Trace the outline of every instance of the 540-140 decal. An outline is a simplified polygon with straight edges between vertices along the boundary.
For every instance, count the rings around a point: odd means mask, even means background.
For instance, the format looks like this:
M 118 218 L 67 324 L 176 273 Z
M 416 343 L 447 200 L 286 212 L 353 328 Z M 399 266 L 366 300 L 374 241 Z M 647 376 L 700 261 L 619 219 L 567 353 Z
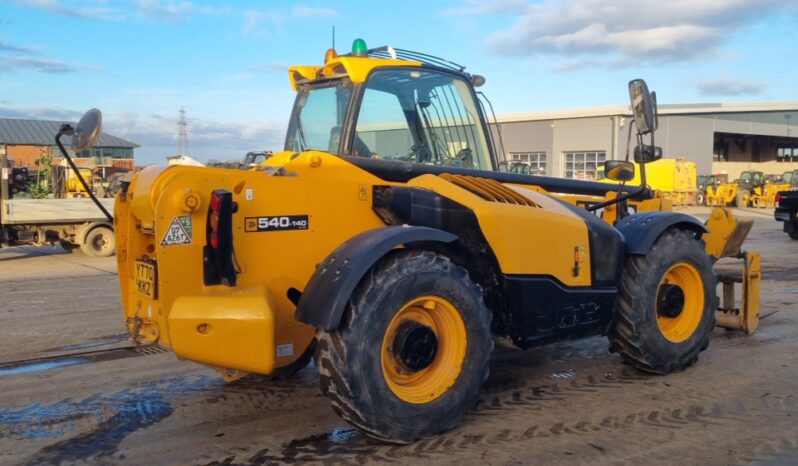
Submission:
M 271 216 L 249 217 L 245 217 L 245 232 L 261 232 L 276 231 L 299 230 L 307 230 L 309 226 L 309 219 L 308 215 L 280 215 L 276 216 Z

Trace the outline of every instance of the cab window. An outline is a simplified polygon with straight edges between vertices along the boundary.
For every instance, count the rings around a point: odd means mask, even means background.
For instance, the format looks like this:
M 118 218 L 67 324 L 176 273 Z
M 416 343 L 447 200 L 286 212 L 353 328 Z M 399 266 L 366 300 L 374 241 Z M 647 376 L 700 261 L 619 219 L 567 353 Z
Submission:
M 388 160 L 481 169 L 493 169 L 485 134 L 470 86 L 460 77 L 447 73 L 421 69 L 396 68 L 374 71 L 366 83 L 361 103 L 351 150 L 353 155 Z
M 307 150 L 319 150 L 337 154 L 339 150 L 342 128 L 348 109 L 352 86 L 348 79 L 340 79 L 334 82 L 317 85 L 306 85 L 299 89 L 290 121 L 286 139 L 285 150 L 299 152 Z

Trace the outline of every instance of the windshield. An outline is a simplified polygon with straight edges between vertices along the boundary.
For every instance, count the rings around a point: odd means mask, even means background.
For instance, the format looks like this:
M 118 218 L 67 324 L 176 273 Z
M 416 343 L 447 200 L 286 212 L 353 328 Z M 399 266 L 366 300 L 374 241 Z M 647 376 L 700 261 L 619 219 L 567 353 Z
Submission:
M 463 79 L 450 73 L 414 68 L 395 68 L 375 71 L 370 76 L 365 87 L 357 120 L 355 136 L 352 147 L 352 155 L 379 159 L 468 168 L 493 169 L 485 133 L 471 88 Z
M 285 146 L 285 150 L 299 152 L 307 150 L 318 150 L 338 154 L 340 149 L 342 127 L 348 110 L 352 87 L 351 82 L 347 79 L 339 79 L 320 85 L 304 86 L 299 89 L 288 129 Z
M 742 181 L 748 181 L 752 179 L 752 173 L 747 171 L 746 172 L 742 172 L 740 179 Z

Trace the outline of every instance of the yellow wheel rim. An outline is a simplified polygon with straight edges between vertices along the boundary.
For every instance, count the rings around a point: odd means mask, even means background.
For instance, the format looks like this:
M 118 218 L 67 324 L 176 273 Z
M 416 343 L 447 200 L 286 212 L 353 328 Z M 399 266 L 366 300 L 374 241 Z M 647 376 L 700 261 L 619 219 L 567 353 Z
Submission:
M 670 267 L 664 275 L 660 282 L 655 303 L 659 302 L 662 285 L 668 284 L 680 287 L 684 295 L 684 304 L 678 316 L 672 317 L 657 311 L 657 324 L 664 337 L 673 343 L 679 343 L 689 338 L 696 330 L 701 320 L 704 310 L 704 290 L 703 283 L 700 273 L 693 265 L 683 262 L 679 262 Z
M 467 348 L 467 336 L 465 324 L 458 310 L 451 302 L 438 296 L 426 295 L 411 300 L 398 311 L 389 324 L 384 335 L 381 351 L 381 361 L 384 378 L 392 392 L 403 401 L 416 404 L 427 403 L 441 396 L 454 385 L 461 371 Z M 407 368 L 398 355 L 394 353 L 394 343 L 401 326 L 408 322 L 424 325 L 430 329 L 437 339 L 437 348 L 433 360 L 428 366 L 416 371 Z

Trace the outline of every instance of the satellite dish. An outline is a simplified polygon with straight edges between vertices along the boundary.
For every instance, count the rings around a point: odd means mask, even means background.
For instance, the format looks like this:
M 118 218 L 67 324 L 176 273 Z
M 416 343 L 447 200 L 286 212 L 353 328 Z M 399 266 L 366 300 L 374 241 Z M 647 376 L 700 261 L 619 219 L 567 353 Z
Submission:
M 94 145 L 99 139 L 102 133 L 102 116 L 100 110 L 94 108 L 87 111 L 82 117 L 74 129 L 72 137 L 72 147 L 75 152 L 80 152 Z

